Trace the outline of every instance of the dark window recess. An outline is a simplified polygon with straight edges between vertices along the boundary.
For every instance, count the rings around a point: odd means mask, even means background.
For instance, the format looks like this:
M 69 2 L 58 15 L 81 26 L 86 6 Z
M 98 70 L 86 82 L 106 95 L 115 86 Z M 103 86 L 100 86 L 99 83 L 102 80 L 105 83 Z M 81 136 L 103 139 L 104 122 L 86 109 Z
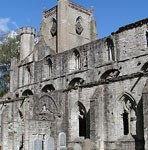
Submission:
M 147 46 L 148 48 L 148 31 L 146 31 L 146 36 Z
M 125 111 L 123 114 L 123 123 L 124 131 L 124 135 L 128 135 L 129 133 L 129 122 L 128 113 Z
M 86 118 L 84 113 L 83 110 L 80 109 L 79 123 L 79 136 L 87 137 L 86 136 Z
M 90 111 L 87 112 L 84 106 L 81 102 L 78 102 L 79 110 L 79 136 L 82 137 L 86 138 L 90 138 Z
M 51 92 L 55 90 L 54 86 L 51 84 L 47 85 L 46 85 L 42 88 L 42 92 L 49 93 L 47 92 Z
M 26 96 L 33 95 L 33 92 L 30 90 L 29 89 L 25 90 L 22 94 L 22 96 Z
M 111 61 L 109 60 L 114 61 L 115 61 L 115 56 L 114 47 L 114 43 L 112 39 L 111 38 L 107 38 L 106 40 L 108 51 L 108 60 Z

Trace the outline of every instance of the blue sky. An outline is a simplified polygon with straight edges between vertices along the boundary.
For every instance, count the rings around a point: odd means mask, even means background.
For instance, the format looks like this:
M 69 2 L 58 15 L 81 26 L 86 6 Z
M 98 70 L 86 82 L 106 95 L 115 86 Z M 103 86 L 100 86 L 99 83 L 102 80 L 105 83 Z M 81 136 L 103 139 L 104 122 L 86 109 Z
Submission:
M 115 31 L 120 27 L 131 23 L 148 17 L 147 6 L 148 8 L 148 0 L 73 0 L 74 2 L 79 4 L 87 8 L 94 7 L 95 18 L 97 22 L 97 26 L 99 37 L 104 37 L 111 34 L 111 32 Z M 42 18 L 42 12 L 43 8 L 47 8 L 48 9 L 56 5 L 57 4 L 57 0 L 1 0 L 0 9 L 0 33 L 15 29 L 20 27 L 27 26 L 32 26 L 39 30 L 39 26 Z

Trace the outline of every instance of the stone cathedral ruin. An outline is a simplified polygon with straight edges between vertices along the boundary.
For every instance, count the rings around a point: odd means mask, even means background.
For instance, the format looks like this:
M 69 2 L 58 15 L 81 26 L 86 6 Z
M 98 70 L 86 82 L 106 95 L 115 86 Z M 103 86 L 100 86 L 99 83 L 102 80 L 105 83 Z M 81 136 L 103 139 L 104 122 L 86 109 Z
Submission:
M 43 12 L 43 18 L 40 25 L 40 36 L 38 42 L 34 44 L 35 29 L 31 27 L 25 27 L 21 28 L 21 39 L 20 56 L 19 60 L 13 59 L 11 63 L 10 82 L 10 92 L 0 102 L 0 142 L 2 150 L 148 150 L 148 56 L 148 19 L 144 19 L 120 28 L 109 36 L 99 40 L 96 29 L 96 24 L 93 15 L 93 11 L 82 7 L 68 0 L 59 0 L 57 6 Z

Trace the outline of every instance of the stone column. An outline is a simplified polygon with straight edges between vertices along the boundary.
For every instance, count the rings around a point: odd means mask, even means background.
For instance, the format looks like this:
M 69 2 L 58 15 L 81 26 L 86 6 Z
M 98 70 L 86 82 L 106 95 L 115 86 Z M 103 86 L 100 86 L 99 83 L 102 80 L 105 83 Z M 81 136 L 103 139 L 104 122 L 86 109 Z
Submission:
M 25 112 L 24 127 L 24 150 L 29 150 L 29 139 L 30 135 L 29 130 L 29 118 L 30 114 L 29 105 L 30 102 L 29 99 L 25 99 L 24 106 L 25 104 Z

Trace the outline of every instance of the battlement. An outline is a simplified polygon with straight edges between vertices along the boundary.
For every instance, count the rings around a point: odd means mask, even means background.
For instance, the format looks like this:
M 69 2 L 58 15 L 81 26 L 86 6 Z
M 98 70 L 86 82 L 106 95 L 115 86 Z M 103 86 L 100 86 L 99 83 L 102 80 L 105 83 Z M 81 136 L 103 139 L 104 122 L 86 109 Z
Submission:
M 49 16 L 51 16 L 56 13 L 57 7 L 57 6 L 54 7 L 48 10 L 44 9 L 42 15 L 43 13 L 43 17 L 46 18 Z
M 68 3 L 69 7 L 70 7 L 84 13 L 88 15 L 92 15 L 93 13 L 93 12 L 90 8 L 90 10 L 83 7 L 73 2 L 69 1 Z
M 30 26 L 28 26 L 20 28 L 20 31 L 21 35 L 24 34 L 31 34 L 35 35 L 36 31 L 36 29 Z

